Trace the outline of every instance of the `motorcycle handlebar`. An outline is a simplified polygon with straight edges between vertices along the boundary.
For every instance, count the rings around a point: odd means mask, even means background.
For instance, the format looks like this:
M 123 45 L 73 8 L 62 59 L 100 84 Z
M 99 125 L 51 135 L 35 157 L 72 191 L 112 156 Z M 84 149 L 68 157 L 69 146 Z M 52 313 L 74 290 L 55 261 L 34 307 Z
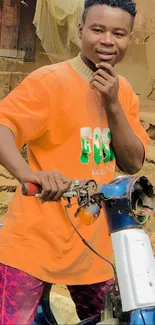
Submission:
M 22 194 L 25 196 L 34 196 L 41 193 L 42 189 L 42 187 L 40 185 L 31 183 L 29 182 L 25 183 L 22 186 Z

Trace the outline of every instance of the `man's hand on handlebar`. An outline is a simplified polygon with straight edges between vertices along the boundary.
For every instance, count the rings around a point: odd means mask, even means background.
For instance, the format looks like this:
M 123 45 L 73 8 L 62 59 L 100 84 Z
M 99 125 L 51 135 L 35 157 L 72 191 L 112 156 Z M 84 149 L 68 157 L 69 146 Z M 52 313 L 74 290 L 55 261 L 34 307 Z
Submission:
M 68 191 L 71 185 L 72 181 L 70 180 L 66 177 L 57 172 L 53 171 L 40 171 L 38 172 L 31 172 L 22 179 L 22 183 L 31 183 L 40 185 L 41 189 L 41 193 L 37 196 L 40 200 L 42 203 L 54 201 L 59 201 L 64 193 Z

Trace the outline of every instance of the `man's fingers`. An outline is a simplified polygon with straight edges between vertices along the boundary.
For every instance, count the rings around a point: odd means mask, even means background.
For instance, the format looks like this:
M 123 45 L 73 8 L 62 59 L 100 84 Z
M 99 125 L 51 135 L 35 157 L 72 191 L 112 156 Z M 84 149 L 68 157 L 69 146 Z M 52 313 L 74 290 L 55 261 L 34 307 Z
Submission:
M 46 198 L 45 196 L 43 202 L 53 201 L 54 198 L 57 193 L 58 193 L 59 189 L 56 182 L 54 177 L 50 177 L 49 175 L 48 179 L 50 187 L 50 191 L 47 193 Z
M 42 203 L 50 201 L 59 201 L 65 191 L 66 192 L 70 188 L 72 181 L 70 180 L 66 177 L 56 172 L 41 172 L 39 178 L 37 178 L 36 183 L 40 185 L 42 187 L 42 191 L 38 198 Z
M 38 196 L 39 199 L 42 203 L 45 202 L 45 201 L 48 196 L 50 192 L 51 191 L 48 191 L 43 189 L 39 197 Z
M 56 180 L 55 178 L 58 187 L 59 189 L 59 191 L 54 198 L 55 201 L 59 200 L 62 196 L 64 193 L 68 191 L 70 187 L 72 182 L 66 178 L 62 180 L 62 178 L 56 177 Z
M 112 74 L 110 74 L 104 70 L 102 69 L 98 69 L 100 70 L 97 70 L 94 74 L 92 78 L 93 80 L 95 77 L 96 76 L 101 76 L 103 80 L 104 79 L 108 81 L 112 81 L 113 80 L 113 76 L 110 75 Z
M 90 83 L 92 86 L 96 80 L 98 82 L 102 85 L 105 86 L 107 85 L 107 80 L 103 79 L 101 76 L 97 75 L 96 74 Z
M 63 183 L 70 183 L 71 185 L 72 181 L 70 179 L 65 176 L 61 175 L 60 176 L 60 177 Z
M 51 190 L 51 186 L 50 185 L 47 177 L 45 178 L 45 177 L 40 180 L 42 182 L 40 182 L 42 187 L 42 191 L 38 198 L 42 201 L 44 201 L 48 195 Z
M 99 82 L 98 81 L 94 81 L 91 86 L 93 87 L 91 88 L 94 88 L 100 91 L 100 92 L 104 92 L 105 88 L 106 87 Z
M 64 192 L 64 186 L 63 182 L 61 178 L 61 176 L 57 175 L 55 179 L 56 184 L 58 189 L 57 193 L 55 193 L 55 195 L 53 197 L 53 201 L 57 201 L 60 200 Z
M 95 66 L 99 69 L 101 69 L 106 70 L 111 76 L 116 77 L 117 77 L 117 75 L 115 71 L 113 66 L 105 62 L 101 62 Z
M 49 175 L 48 182 L 49 180 L 49 185 L 48 190 L 50 187 L 50 191 L 43 192 L 42 198 L 42 202 L 59 201 L 61 198 L 64 192 L 66 192 L 70 187 L 71 183 L 72 182 L 67 179 L 69 178 L 63 177 L 62 177 L 58 174 L 54 174 L 53 176 Z
M 64 192 L 68 191 L 70 189 L 72 182 L 72 180 L 71 180 L 66 177 L 62 177 L 61 179 L 63 183 L 64 189 L 63 187 Z

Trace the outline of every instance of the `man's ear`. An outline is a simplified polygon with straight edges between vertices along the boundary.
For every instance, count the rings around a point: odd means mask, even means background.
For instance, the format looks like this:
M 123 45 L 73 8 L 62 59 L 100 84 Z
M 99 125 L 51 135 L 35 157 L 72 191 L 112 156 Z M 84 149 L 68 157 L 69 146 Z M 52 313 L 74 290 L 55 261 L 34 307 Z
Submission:
M 82 40 L 83 32 L 83 23 L 81 23 L 83 22 L 79 23 L 78 30 L 78 32 L 80 40 Z

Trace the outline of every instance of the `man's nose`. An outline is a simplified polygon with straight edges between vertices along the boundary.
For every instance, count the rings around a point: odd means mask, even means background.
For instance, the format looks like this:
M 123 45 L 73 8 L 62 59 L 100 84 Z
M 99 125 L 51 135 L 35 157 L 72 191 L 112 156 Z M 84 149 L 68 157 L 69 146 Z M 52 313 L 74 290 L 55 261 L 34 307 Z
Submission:
M 114 44 L 114 38 L 112 34 L 113 33 L 108 32 L 104 32 L 106 33 L 103 33 L 101 38 L 100 41 L 101 46 L 102 45 L 109 46 L 113 46 Z

